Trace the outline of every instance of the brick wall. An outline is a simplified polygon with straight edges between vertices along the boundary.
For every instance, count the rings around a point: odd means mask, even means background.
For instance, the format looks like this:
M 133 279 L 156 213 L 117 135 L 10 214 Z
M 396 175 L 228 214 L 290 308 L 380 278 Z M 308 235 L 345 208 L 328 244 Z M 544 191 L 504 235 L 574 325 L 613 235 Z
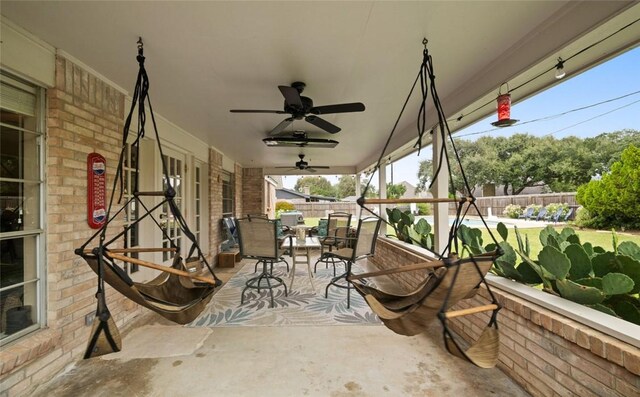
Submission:
M 263 169 L 259 168 L 244 168 L 242 174 L 242 211 L 241 216 L 248 214 L 264 213 L 264 183 L 265 185 Z
M 97 278 L 86 263 L 72 252 L 95 231 L 88 227 L 86 217 L 87 178 L 86 173 L 86 155 L 94 151 L 103 155 L 107 162 L 107 197 L 112 184 L 119 153 L 123 117 L 124 95 L 65 58 L 58 57 L 56 61 L 56 86 L 47 91 L 46 183 L 47 187 L 46 279 L 47 287 L 47 328 L 31 334 L 3 347 L 0 353 L 0 371 L 1 395 L 26 395 L 40 383 L 46 381 L 68 364 L 80 358 L 87 344 L 90 328 L 84 324 L 85 314 L 95 313 L 95 297 Z M 141 312 L 138 306 L 107 286 L 107 302 L 118 326 L 122 326 Z
M 211 256 L 213 264 L 217 264 L 217 255 L 219 250 L 219 246 L 224 239 L 224 234 L 221 223 L 222 215 L 222 176 L 223 168 L 222 164 L 223 158 L 222 154 L 213 149 L 209 149 L 209 239 L 209 253 Z
M 498 367 L 505 372 L 534 396 L 640 396 L 640 351 L 635 347 L 499 289 L 491 287 L 503 308 L 499 313 L 498 322 L 500 333 L 500 360 Z M 373 261 L 379 268 L 390 268 L 423 261 L 425 257 L 384 239 L 379 239 Z M 489 312 L 476 315 L 460 317 L 450 321 L 452 329 L 467 341 L 476 340 L 489 320 Z M 460 302 L 455 309 L 489 304 L 487 291 L 482 289 L 473 299 Z M 420 276 L 416 271 L 397 279 L 406 287 L 415 286 Z

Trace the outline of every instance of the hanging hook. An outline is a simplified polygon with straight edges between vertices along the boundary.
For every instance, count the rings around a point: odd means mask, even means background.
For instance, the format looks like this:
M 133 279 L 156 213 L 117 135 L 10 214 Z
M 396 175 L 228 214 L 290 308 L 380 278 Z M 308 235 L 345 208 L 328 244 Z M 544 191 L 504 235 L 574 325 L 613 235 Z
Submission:
M 141 56 L 143 53 L 143 46 L 144 44 L 141 37 L 140 36 L 137 42 L 138 51 Z
M 429 41 L 425 38 L 427 37 L 423 38 L 422 43 L 425 48 L 426 49 L 428 42 Z
M 500 85 L 498 94 L 501 95 L 502 95 L 502 87 L 506 85 L 506 92 L 504 93 L 509 93 L 509 87 L 508 82 L 504 82 Z

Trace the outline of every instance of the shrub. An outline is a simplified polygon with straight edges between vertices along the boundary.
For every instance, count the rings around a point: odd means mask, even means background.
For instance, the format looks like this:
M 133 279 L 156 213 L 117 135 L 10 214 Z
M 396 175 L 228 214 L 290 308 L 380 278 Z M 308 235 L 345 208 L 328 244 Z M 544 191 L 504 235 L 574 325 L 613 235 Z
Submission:
M 520 205 L 510 204 L 505 207 L 503 214 L 510 218 L 518 218 L 523 212 L 523 210 Z
M 283 212 L 295 210 L 295 206 L 291 203 L 286 201 L 277 201 L 276 204 L 275 210 L 278 211 Z
M 432 213 L 432 207 L 427 203 L 418 203 L 417 205 L 418 215 L 431 215 Z
M 573 222 L 576 226 L 581 227 L 592 227 L 592 219 L 589 212 L 586 208 L 582 207 L 579 207 L 576 212 L 576 214 Z
M 594 180 L 578 188 L 577 201 L 588 210 L 592 218 L 591 223 L 593 227 L 602 228 L 620 227 L 636 229 L 640 228 L 640 186 L 640 148 L 631 145 L 622 152 L 620 161 L 614 163 L 611 167 L 611 172 L 602 176 L 601 180 Z

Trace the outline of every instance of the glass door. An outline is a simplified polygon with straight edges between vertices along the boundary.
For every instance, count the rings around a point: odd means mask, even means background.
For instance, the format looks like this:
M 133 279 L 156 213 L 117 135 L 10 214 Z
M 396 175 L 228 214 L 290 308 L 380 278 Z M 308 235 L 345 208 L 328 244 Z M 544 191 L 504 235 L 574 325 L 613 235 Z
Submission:
M 162 163 L 160 167 L 162 175 L 163 190 L 167 189 L 169 183 L 176 193 L 174 201 L 185 219 L 187 218 L 184 206 L 184 195 L 187 190 L 185 174 L 186 172 L 185 159 L 185 155 L 163 147 L 164 157 L 164 162 L 168 171 L 168 181 L 163 174 Z M 162 231 L 162 248 L 168 248 L 172 247 L 171 241 L 181 249 L 183 256 L 185 250 L 190 248 L 184 246 L 190 244 L 189 239 L 185 239 L 177 221 L 171 212 L 167 202 L 161 208 L 162 212 L 160 216 Z M 174 252 L 163 252 L 162 262 L 170 262 L 174 256 Z

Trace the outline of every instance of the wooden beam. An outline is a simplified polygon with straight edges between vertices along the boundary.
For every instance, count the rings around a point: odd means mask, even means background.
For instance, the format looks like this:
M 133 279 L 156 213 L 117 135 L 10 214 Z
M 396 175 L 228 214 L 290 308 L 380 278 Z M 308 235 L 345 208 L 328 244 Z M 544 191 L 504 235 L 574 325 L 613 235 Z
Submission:
M 109 249 L 108 252 L 115 253 L 133 253 L 156 252 L 176 252 L 176 248 L 141 248 L 138 247 L 134 248 L 125 248 Z
M 449 319 L 461 316 L 494 310 L 498 308 L 498 305 L 494 304 L 486 305 L 471 308 L 452 311 L 445 313 L 445 317 Z
M 203 282 L 211 284 L 215 286 L 216 285 L 216 281 L 212 279 L 200 276 L 197 276 L 187 272 L 170 267 L 158 265 L 153 263 L 129 257 L 111 252 L 107 252 L 106 255 L 111 258 L 138 265 L 173 274 L 190 278 Z

